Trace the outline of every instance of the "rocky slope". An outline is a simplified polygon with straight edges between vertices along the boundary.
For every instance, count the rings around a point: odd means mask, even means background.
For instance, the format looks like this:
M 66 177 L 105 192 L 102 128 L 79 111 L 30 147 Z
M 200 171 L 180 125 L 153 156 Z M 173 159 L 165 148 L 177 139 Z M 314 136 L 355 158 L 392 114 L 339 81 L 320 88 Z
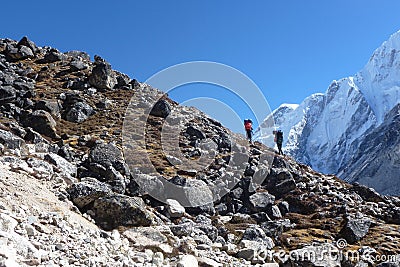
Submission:
M 379 255 L 400 255 L 400 198 L 380 195 L 366 186 L 348 184 L 334 176 L 320 174 L 288 157 L 282 157 L 260 143 L 249 145 L 243 137 L 232 133 L 217 122 L 194 108 L 182 107 L 157 90 L 112 69 L 109 63 L 96 55 L 94 63 L 86 53 L 76 51 L 64 53 L 49 47 L 38 47 L 26 37 L 18 41 L 0 38 L 0 169 L 0 266 L 252 266 L 399 266 L 399 259 L 394 263 L 382 263 L 389 258 L 376 260 Z M 361 256 L 357 258 L 336 257 L 348 252 Z M 165 146 L 165 140 L 173 140 L 170 146 Z M 163 132 L 168 127 L 179 130 Z
M 387 159 L 386 154 L 398 155 L 398 144 L 393 143 L 396 138 L 392 140 L 381 139 L 382 143 L 377 147 L 375 143 L 367 142 L 372 138 L 373 132 L 377 132 L 378 127 L 382 130 L 386 120 L 389 113 L 396 112 L 396 106 L 400 101 L 399 67 L 400 63 L 400 31 L 393 35 L 376 50 L 364 68 L 353 77 L 348 77 L 331 83 L 325 94 L 316 94 L 307 98 L 299 105 L 283 105 L 272 113 L 277 126 L 285 132 L 284 151 L 299 161 L 309 165 L 315 169 L 324 173 L 340 174 L 340 178 L 350 181 L 358 181 L 363 184 L 373 187 L 381 193 L 387 194 L 398 195 L 400 188 L 400 170 Z M 354 173 L 345 171 L 347 169 L 362 169 L 366 162 L 361 160 L 360 156 L 366 157 L 367 150 L 370 158 L 371 169 L 385 169 L 385 176 L 380 172 L 370 171 L 356 177 Z M 270 134 L 261 128 L 258 132 L 261 141 Z M 385 150 L 385 154 L 380 152 Z

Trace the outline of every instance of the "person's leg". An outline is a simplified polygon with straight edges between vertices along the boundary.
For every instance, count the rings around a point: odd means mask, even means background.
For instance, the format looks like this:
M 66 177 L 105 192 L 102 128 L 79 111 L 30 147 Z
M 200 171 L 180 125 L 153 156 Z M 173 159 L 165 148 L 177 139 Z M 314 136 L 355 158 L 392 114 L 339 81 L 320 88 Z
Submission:
M 278 152 L 279 154 L 283 154 L 281 148 L 282 148 L 282 144 L 278 143 L 277 146 L 278 144 Z

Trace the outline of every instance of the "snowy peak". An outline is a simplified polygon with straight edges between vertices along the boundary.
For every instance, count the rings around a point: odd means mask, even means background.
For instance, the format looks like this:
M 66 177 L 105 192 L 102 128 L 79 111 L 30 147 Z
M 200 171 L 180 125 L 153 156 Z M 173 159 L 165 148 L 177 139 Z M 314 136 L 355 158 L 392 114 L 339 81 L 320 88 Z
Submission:
M 355 82 L 363 93 L 377 118 L 379 123 L 382 123 L 385 116 L 399 101 L 400 97 L 400 30 L 394 34 L 376 50 L 365 67 L 360 72 L 355 75 Z
M 342 171 L 346 169 L 351 162 L 361 164 L 355 157 L 362 154 L 362 150 L 369 143 L 365 141 L 366 136 L 385 123 L 388 114 L 400 101 L 400 31 L 393 35 L 377 49 L 364 68 L 354 76 L 332 81 L 330 85 L 324 94 L 314 94 L 308 97 L 299 105 L 293 105 L 283 104 L 272 113 L 276 127 L 284 131 L 284 152 L 320 171 L 326 173 L 342 174 L 341 178 L 346 179 L 347 173 Z M 259 140 L 263 141 L 269 133 L 264 133 L 261 125 L 259 132 Z M 365 184 L 373 185 L 376 177 L 372 173 Z M 398 173 L 386 173 L 387 180 L 391 177 L 398 177 Z M 363 183 L 363 179 L 350 178 Z M 392 168 L 385 168 L 386 171 Z

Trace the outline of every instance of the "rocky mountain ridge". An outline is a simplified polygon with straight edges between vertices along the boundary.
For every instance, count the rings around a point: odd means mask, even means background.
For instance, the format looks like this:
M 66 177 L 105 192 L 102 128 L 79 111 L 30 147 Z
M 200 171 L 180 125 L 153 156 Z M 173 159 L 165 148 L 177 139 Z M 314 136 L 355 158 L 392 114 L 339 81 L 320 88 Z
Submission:
M 283 105 L 272 113 L 277 127 L 285 131 L 284 146 L 284 151 L 299 161 L 311 166 L 315 169 L 324 173 L 332 173 L 347 181 L 357 181 L 363 184 L 374 188 L 381 193 L 395 195 L 400 195 L 399 165 L 393 161 L 387 160 L 382 150 L 394 157 L 399 157 L 398 145 L 387 139 L 380 139 L 382 143 L 377 146 L 376 142 L 370 142 L 373 134 L 378 128 L 382 129 L 388 114 L 396 111 L 400 98 L 399 70 L 400 62 L 400 31 L 393 35 L 376 50 L 364 68 L 353 77 L 344 78 L 337 81 L 333 81 L 324 94 L 315 94 L 307 98 L 299 105 Z M 360 169 L 365 166 L 365 162 L 359 159 L 367 157 L 366 152 L 370 153 L 369 167 L 364 168 L 362 175 L 355 175 L 346 169 Z M 257 131 L 261 141 L 272 133 L 263 132 L 262 127 Z M 386 170 L 384 173 L 376 171 L 381 166 Z M 367 143 L 375 145 L 369 147 Z
M 96 55 L 93 63 L 86 53 L 76 51 L 63 53 L 51 47 L 38 47 L 25 36 L 19 42 L 8 39 L 0 39 L 0 169 L 0 266 L 271 266 L 398 266 L 400 260 L 393 258 L 391 263 L 376 261 L 365 255 L 399 255 L 400 198 L 380 195 L 370 188 L 356 184 L 350 185 L 331 175 L 320 174 L 286 156 L 277 155 L 274 150 L 256 142 L 251 145 L 241 136 L 233 133 L 200 111 L 193 108 L 180 106 L 161 92 L 112 69 L 109 63 Z M 178 128 L 178 154 L 168 152 L 169 147 L 163 147 L 163 127 L 168 127 L 168 123 Z M 167 194 L 166 185 L 180 186 L 175 198 Z M 363 256 L 358 258 L 334 257 L 352 251 Z M 205 166 L 200 160 L 204 155 L 212 159 Z M 180 168 L 185 161 L 193 164 L 191 169 Z M 130 125 L 123 121 L 132 116 L 136 119 Z M 138 144 L 123 141 L 126 135 Z M 144 122 L 146 128 L 138 130 L 136 126 Z M 158 98 L 154 106 L 148 104 Z

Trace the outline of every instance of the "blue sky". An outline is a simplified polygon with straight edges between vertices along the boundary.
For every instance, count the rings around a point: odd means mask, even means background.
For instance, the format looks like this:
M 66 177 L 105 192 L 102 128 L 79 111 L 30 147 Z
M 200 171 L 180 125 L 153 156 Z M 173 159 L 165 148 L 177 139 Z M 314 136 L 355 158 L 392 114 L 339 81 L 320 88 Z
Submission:
M 64 51 L 79 50 L 88 52 L 92 57 L 97 54 L 109 61 L 114 68 L 144 82 L 154 74 L 174 64 L 198 60 L 219 62 L 234 67 L 252 79 L 262 91 L 273 110 L 283 103 L 299 103 L 310 94 L 325 91 L 332 80 L 352 75 L 364 66 L 375 49 L 393 33 L 400 29 L 400 0 L 340 0 L 274 1 L 266 0 L 244 1 L 227 0 L 217 1 L 208 0 L 198 1 L 118 1 L 72 1 L 20 1 L 16 3 L 8 0 L 2 3 L 2 22 L 0 37 L 19 39 L 25 34 L 40 46 L 49 45 Z M 246 117 L 253 117 L 250 110 L 238 98 L 222 88 L 202 84 L 182 86 L 171 93 L 171 97 L 181 102 L 193 103 L 193 98 L 206 97 L 224 102 L 236 115 L 213 104 L 219 101 L 198 103 L 202 108 L 236 131 L 240 131 L 240 120 Z

